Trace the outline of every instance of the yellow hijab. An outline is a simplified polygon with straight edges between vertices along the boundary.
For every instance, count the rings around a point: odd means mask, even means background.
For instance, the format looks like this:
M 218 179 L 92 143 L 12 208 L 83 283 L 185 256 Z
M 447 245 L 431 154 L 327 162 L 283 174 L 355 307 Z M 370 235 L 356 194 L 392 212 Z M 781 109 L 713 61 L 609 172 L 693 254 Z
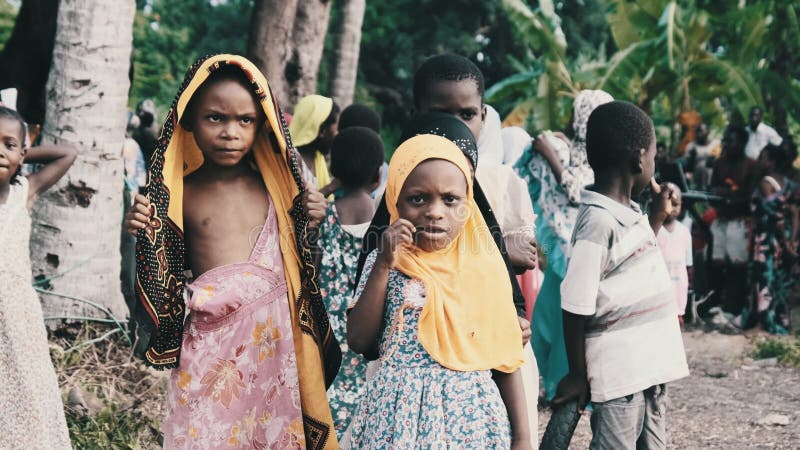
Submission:
M 510 374 L 524 363 L 521 331 L 512 302 L 495 302 L 495 298 L 511 298 L 511 286 L 503 259 L 473 198 L 472 178 L 469 163 L 459 148 L 448 139 L 433 135 L 418 135 L 404 142 L 395 152 L 390 163 L 386 191 L 386 202 L 392 224 L 399 218 L 397 206 L 398 197 L 406 179 L 416 166 L 429 159 L 442 159 L 455 164 L 463 172 L 468 184 L 467 221 L 458 236 L 448 248 L 434 252 L 427 252 L 415 247 L 400 252 L 396 268 L 409 277 L 421 280 L 425 286 L 427 299 L 420 318 L 418 335 L 422 345 L 437 362 L 450 369 L 464 371 L 496 369 Z
M 333 99 L 319 95 L 309 95 L 304 97 L 296 104 L 293 117 L 289 127 L 294 147 L 301 147 L 310 144 L 318 137 L 322 123 L 327 119 L 333 108 Z M 317 188 L 321 189 L 330 183 L 330 176 L 324 155 L 318 151 L 315 153 L 314 168 Z
M 137 268 L 137 291 L 146 311 L 145 324 L 155 328 L 147 343 L 146 361 L 157 368 L 177 367 L 184 310 L 182 298 L 183 281 L 183 199 L 184 177 L 198 169 L 205 161 L 192 133 L 181 128 L 180 120 L 191 98 L 214 70 L 225 65 L 237 65 L 248 77 L 266 117 L 252 150 L 256 165 L 273 202 L 277 216 L 292 325 L 307 449 L 334 449 L 338 447 L 326 394 L 326 372 L 330 381 L 335 375 L 339 363 L 324 357 L 339 349 L 332 336 L 324 307 L 317 306 L 313 296 L 298 293 L 313 291 L 319 301 L 318 291 L 303 269 L 308 251 L 305 247 L 301 256 L 296 238 L 298 226 L 292 212 L 295 198 L 299 192 L 299 161 L 291 156 L 284 133 L 284 123 L 265 78 L 256 66 L 241 56 L 221 54 L 200 61 L 190 70 L 165 124 L 149 175 L 148 196 L 156 209 L 151 226 L 140 233 L 140 244 L 136 254 L 146 262 Z

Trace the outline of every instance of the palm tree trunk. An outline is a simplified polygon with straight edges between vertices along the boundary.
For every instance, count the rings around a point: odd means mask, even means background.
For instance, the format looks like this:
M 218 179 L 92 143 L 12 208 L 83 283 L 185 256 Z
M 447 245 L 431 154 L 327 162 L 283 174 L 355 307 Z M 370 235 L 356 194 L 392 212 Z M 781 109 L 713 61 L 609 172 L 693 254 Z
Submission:
M 342 25 L 338 40 L 336 61 L 331 84 L 331 91 L 333 96 L 342 107 L 346 107 L 353 102 L 358 71 L 358 64 L 360 49 L 361 32 L 366 6 L 366 0 L 345 0 L 342 12 Z
M 130 58 L 132 47 L 132 30 L 135 2 L 128 0 L 62 0 L 59 7 L 53 59 L 46 90 L 47 100 L 43 138 L 47 142 L 67 142 L 79 148 L 78 160 L 64 178 L 37 201 L 32 214 L 31 262 L 37 284 L 51 292 L 42 294 L 45 316 L 104 315 L 99 309 L 84 302 L 69 300 L 66 296 L 88 300 L 108 308 L 118 319 L 126 316 L 127 308 L 120 291 L 120 235 L 123 182 L 121 154 L 125 133 Z

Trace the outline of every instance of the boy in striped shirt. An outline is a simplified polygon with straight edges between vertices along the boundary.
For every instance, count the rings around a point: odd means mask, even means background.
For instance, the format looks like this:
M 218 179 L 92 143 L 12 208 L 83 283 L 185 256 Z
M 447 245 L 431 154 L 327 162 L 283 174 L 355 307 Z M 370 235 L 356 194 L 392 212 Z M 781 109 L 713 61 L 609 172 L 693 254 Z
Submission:
M 655 137 L 652 121 L 635 105 L 625 102 L 612 102 L 596 108 L 589 118 L 587 133 L 587 158 L 595 173 L 595 185 L 582 194 L 582 204 L 575 227 L 566 277 L 561 286 L 564 329 L 570 372 L 560 383 L 553 403 L 559 404 L 576 399 L 582 409 L 590 399 L 593 406 L 591 421 L 593 433 L 590 449 L 666 449 L 666 383 L 689 375 L 676 313 L 673 285 L 656 241 L 656 234 L 667 217 L 671 192 L 667 187 L 654 199 L 649 217 L 643 214 L 633 200 L 646 188 L 654 173 Z

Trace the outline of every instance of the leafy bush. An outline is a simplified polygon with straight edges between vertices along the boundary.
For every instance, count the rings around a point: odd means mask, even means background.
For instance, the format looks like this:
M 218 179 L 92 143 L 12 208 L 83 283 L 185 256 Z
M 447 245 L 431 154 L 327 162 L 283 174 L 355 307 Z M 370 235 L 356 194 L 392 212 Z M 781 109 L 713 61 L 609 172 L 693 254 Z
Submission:
M 779 362 L 787 365 L 800 366 L 800 338 L 796 337 L 790 337 L 788 338 L 772 338 L 756 343 L 756 350 L 754 355 L 757 359 L 772 358 L 777 358 Z

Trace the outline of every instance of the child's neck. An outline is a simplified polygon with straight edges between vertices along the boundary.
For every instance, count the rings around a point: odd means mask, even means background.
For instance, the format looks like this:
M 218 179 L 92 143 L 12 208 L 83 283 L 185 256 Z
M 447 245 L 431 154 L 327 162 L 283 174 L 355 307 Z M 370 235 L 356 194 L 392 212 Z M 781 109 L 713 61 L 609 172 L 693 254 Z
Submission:
M 5 183 L 0 183 L 0 205 L 2 205 L 6 203 L 8 199 L 10 191 L 10 181 Z
M 677 220 L 674 219 L 670 217 L 664 221 L 663 226 L 665 228 L 670 232 L 673 232 L 676 226 Z
M 369 222 L 374 214 L 375 205 L 373 200 L 367 187 L 360 188 L 346 188 L 345 193 L 340 198 L 336 199 L 335 204 L 340 222 L 345 225 L 351 225 Z
M 252 167 L 250 158 L 245 158 L 237 164 L 233 166 L 221 166 L 207 161 L 195 172 L 196 176 L 211 182 L 225 182 L 234 181 L 246 176 L 250 176 L 257 171 Z
M 631 203 L 633 183 L 632 177 L 628 175 L 624 175 L 613 173 L 600 173 L 595 175 L 595 182 L 592 190 L 596 192 L 612 199 L 628 207 Z

